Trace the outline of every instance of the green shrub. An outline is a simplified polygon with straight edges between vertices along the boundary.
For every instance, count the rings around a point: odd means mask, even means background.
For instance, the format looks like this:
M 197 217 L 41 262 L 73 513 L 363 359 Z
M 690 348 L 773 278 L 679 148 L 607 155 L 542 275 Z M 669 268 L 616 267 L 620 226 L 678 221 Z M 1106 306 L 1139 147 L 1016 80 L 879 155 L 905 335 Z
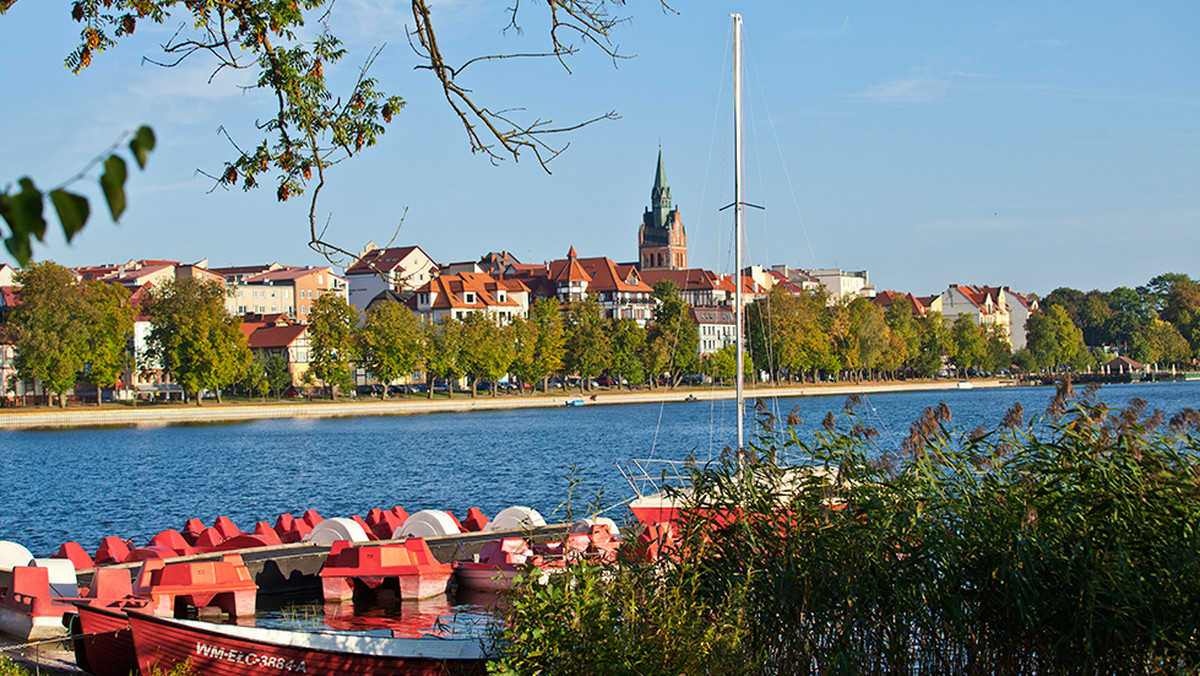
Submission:
M 29 672 L 6 657 L 0 655 L 0 676 L 29 676 Z

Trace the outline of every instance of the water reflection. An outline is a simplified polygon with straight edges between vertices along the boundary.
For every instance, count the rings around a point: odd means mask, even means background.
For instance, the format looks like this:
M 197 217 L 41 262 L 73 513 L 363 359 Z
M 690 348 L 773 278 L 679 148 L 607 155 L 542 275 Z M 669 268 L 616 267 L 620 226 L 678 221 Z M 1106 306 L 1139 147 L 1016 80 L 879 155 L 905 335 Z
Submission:
M 652 456 L 665 459 L 714 458 L 733 440 L 734 406 L 730 400 L 682 403 L 576 407 L 322 420 L 274 420 L 216 426 L 0 432 L 0 539 L 15 540 L 39 556 L 53 553 L 64 541 L 77 540 L 91 553 L 104 536 L 117 535 L 143 545 L 152 535 L 196 517 L 208 524 L 224 514 L 245 531 L 284 512 L 297 515 L 312 507 L 325 517 L 363 515 L 373 508 L 448 509 L 461 517 L 473 505 L 491 516 L 511 505 L 530 505 L 550 520 L 564 520 L 600 507 L 620 523 L 627 517 L 620 503 L 629 493 L 614 465 L 621 458 Z M 956 427 L 996 426 L 1014 402 L 1020 401 L 1029 415 L 1045 409 L 1053 388 L 978 389 L 877 394 L 865 397 L 867 422 L 879 429 L 881 446 L 897 447 L 923 409 L 944 401 L 950 406 Z M 1197 383 L 1106 385 L 1099 397 L 1117 407 L 1138 396 L 1170 416 L 1187 406 L 1197 406 Z M 818 428 L 827 411 L 840 412 L 845 397 L 813 397 L 768 401 L 769 408 L 780 418 L 797 406 L 801 438 Z M 572 470 L 579 479 L 570 515 L 564 501 Z

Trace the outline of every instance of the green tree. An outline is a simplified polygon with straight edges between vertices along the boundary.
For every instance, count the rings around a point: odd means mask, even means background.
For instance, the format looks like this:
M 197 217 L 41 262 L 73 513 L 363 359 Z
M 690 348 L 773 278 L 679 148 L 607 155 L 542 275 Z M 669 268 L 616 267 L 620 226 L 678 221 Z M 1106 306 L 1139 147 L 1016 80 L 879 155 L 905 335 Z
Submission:
M 1179 285 L 1193 285 L 1197 284 L 1188 275 L 1180 273 L 1164 273 L 1153 278 L 1145 285 L 1137 288 L 1136 291 L 1146 309 L 1150 312 L 1161 313 L 1169 307 L 1172 294 Z M 1165 317 L 1161 317 L 1165 320 L 1170 321 Z
M 256 394 L 265 400 L 271 389 L 271 385 L 268 375 L 269 362 L 271 357 L 264 351 L 252 351 L 252 360 L 250 365 L 243 373 L 239 385 L 250 395 Z
M 84 369 L 84 379 L 96 386 L 97 394 L 97 405 L 101 403 L 100 391 L 102 387 L 115 387 L 123 373 L 133 366 L 129 347 L 136 311 L 131 301 L 129 291 L 122 285 L 96 281 L 85 282 L 82 289 L 83 299 L 89 311 L 86 324 L 88 362 Z
M 282 354 L 271 354 L 267 361 L 265 369 L 265 374 L 269 388 L 274 393 L 277 398 L 282 395 L 283 391 L 292 384 L 292 378 L 287 358 Z
M 543 392 L 547 389 L 547 380 L 549 375 L 563 369 L 566 340 L 564 323 L 561 308 L 557 300 L 550 298 L 543 298 L 535 301 L 530 307 L 530 321 L 536 331 L 536 344 L 534 350 L 534 358 L 530 366 L 529 380 L 541 380 Z
M 914 319 L 908 303 L 895 302 L 891 305 L 885 313 L 885 322 L 891 331 L 891 338 L 889 342 L 889 362 L 895 370 L 917 358 L 920 348 L 920 331 L 917 323 Z
M 768 373 L 776 383 L 786 373 L 790 379 L 810 370 L 835 370 L 838 366 L 828 329 L 824 293 L 803 293 L 793 296 L 780 286 L 774 286 L 766 297 L 747 306 L 745 312 L 745 325 L 749 343 L 750 357 L 757 370 Z
M 1142 297 L 1135 291 L 1127 287 L 1117 287 L 1106 294 L 1104 299 L 1112 312 L 1112 316 L 1107 333 L 1112 342 L 1123 348 L 1127 348 L 1131 345 L 1133 338 L 1142 328 L 1156 317 L 1156 313 L 1147 307 Z
M 567 316 L 565 330 L 565 354 L 564 363 L 567 370 L 578 374 L 581 378 L 580 385 L 581 392 L 608 366 L 610 347 L 607 322 L 603 316 L 603 310 L 594 298 L 588 297 L 583 301 L 572 305 Z
M 1086 293 L 1078 314 L 1078 325 L 1084 336 L 1085 344 L 1096 346 L 1111 344 L 1112 340 L 1109 330 L 1114 314 L 1103 293 L 1097 290 Z
M 1130 351 L 1132 358 L 1145 364 L 1176 365 L 1186 365 L 1192 362 L 1192 350 L 1187 342 L 1174 325 L 1160 320 L 1154 320 L 1143 327 L 1134 337 Z
M 1027 336 L 1027 347 L 1034 364 L 1040 369 L 1054 370 L 1061 366 L 1072 366 L 1086 362 L 1089 354 L 1084 344 L 1082 332 L 1071 320 L 1062 306 L 1052 305 L 1047 310 L 1033 313 L 1026 324 Z
M 984 360 L 980 365 L 985 369 L 993 372 L 1008 368 L 1012 361 L 1012 347 L 1008 337 L 999 325 L 990 325 L 985 328 L 984 335 Z
M 537 363 L 537 347 L 538 335 L 537 326 L 530 320 L 524 317 L 514 316 L 509 325 L 510 336 L 513 344 L 513 360 L 510 366 L 510 371 L 517 382 L 523 385 L 531 384 L 542 376 L 535 367 Z
M 856 360 L 859 368 L 873 371 L 884 367 L 886 354 L 890 346 L 890 333 L 883 312 L 868 299 L 860 296 L 855 296 L 847 305 L 847 310 L 851 332 L 855 337 L 857 348 Z
M 1181 336 L 1188 341 L 1191 355 L 1200 355 L 1200 285 L 1185 276 L 1172 284 L 1160 315 L 1161 319 L 1173 325 Z
M 1040 304 L 1042 311 L 1048 310 L 1051 305 L 1060 305 L 1075 324 L 1080 325 L 1080 318 L 1086 299 L 1085 294 L 1079 290 L 1067 287 L 1061 287 L 1052 291 Z
M 947 361 L 954 358 L 958 349 L 950 330 L 939 311 L 930 311 L 916 322 L 920 339 L 917 355 L 910 361 L 914 369 L 922 377 L 934 377 Z
M 960 376 L 969 378 L 970 369 L 981 366 L 987 357 L 987 349 L 984 331 L 975 322 L 973 317 L 968 314 L 961 314 L 954 322 L 951 329 L 952 336 L 957 347 L 954 359 Z
M 428 397 L 433 397 L 433 377 L 445 379 L 448 385 L 448 395 L 452 397 L 453 391 L 453 381 L 462 376 L 465 371 L 461 358 L 463 335 L 462 322 L 445 313 L 439 321 L 425 323 L 426 356 L 425 361 L 427 371 L 430 376 Z
M 57 395 L 61 408 L 66 406 L 65 393 L 73 388 L 88 359 L 88 324 L 93 314 L 84 299 L 74 273 L 56 263 L 48 261 L 30 265 L 19 272 L 14 280 L 19 287 L 18 294 L 19 304 L 13 314 L 12 323 L 17 332 L 16 369 L 22 380 L 38 379 L 45 389 Z
M 323 293 L 315 300 L 309 314 L 309 334 L 311 342 L 311 369 L 315 377 L 324 382 L 329 388 L 331 398 L 337 399 L 337 388 L 350 389 L 354 382 L 353 368 L 359 357 L 359 343 L 357 338 L 358 312 L 338 293 Z
M 646 341 L 646 331 L 631 318 L 612 318 L 608 330 L 612 349 L 609 365 L 609 375 L 619 383 L 623 378 L 631 389 L 633 383 L 642 382 L 645 378 L 640 353 Z
M 512 331 L 505 327 L 500 326 L 489 316 L 483 313 L 470 313 L 462 321 L 461 362 L 470 381 L 471 396 L 475 398 L 478 380 L 489 379 L 489 392 L 493 397 L 496 393 L 497 381 L 507 374 L 515 356 L 515 348 Z
M 697 371 L 699 342 L 698 327 L 692 319 L 676 285 L 667 279 L 654 285 L 654 297 L 657 301 L 652 322 L 647 331 L 646 342 L 664 363 L 661 371 L 654 371 L 649 374 L 652 379 L 662 372 L 669 372 L 671 388 L 677 385 L 683 375 Z
M 150 359 L 172 375 L 186 394 L 194 395 L 197 406 L 202 403 L 201 390 L 212 390 L 220 403 L 222 388 L 239 381 L 253 359 L 247 347 L 247 340 L 240 328 L 241 320 L 229 315 L 224 305 L 225 289 L 221 284 L 186 278 L 168 282 L 152 291 L 144 307 L 152 325 L 148 341 Z
M 424 346 L 424 334 L 419 321 L 408 307 L 398 302 L 379 303 L 367 310 L 364 324 L 358 332 L 363 367 L 383 383 L 390 384 L 402 376 L 411 374 L 420 367 Z

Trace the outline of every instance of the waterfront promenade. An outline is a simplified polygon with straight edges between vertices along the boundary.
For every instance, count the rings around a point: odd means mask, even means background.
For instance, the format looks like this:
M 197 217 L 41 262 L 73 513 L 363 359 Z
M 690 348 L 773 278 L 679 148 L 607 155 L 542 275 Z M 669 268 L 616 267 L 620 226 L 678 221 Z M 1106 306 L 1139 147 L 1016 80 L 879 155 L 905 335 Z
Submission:
M 338 401 L 277 401 L 266 403 L 207 403 L 202 406 L 187 404 L 89 407 L 9 409 L 0 411 L 0 430 L 122 426 L 154 426 L 184 424 L 225 423 L 284 418 L 319 418 L 406 415 L 485 410 L 560 407 L 568 400 L 583 399 L 587 405 L 611 405 L 732 399 L 736 395 L 732 388 L 693 388 L 627 391 L 603 390 L 581 393 L 577 390 L 559 390 L 546 394 L 489 396 L 485 394 L 474 398 L 465 393 L 451 398 L 438 395 L 434 399 L 404 397 L 395 399 L 344 398 Z M 924 381 L 840 383 L 785 387 L 762 386 L 746 388 L 746 399 L 818 396 L 844 396 L 855 393 L 868 394 L 909 391 L 952 390 L 960 387 L 957 380 L 922 380 Z M 1010 380 L 975 380 L 970 383 L 975 389 L 1013 386 Z

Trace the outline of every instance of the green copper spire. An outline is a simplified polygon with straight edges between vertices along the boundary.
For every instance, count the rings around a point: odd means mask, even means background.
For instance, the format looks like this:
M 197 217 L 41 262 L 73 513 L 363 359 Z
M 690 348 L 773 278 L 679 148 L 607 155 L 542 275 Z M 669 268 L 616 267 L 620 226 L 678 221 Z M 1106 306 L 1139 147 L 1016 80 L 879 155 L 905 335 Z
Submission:
M 651 207 L 654 213 L 657 227 L 665 227 L 667 215 L 671 210 L 671 193 L 666 177 L 661 147 L 658 156 L 656 175 L 651 195 Z

